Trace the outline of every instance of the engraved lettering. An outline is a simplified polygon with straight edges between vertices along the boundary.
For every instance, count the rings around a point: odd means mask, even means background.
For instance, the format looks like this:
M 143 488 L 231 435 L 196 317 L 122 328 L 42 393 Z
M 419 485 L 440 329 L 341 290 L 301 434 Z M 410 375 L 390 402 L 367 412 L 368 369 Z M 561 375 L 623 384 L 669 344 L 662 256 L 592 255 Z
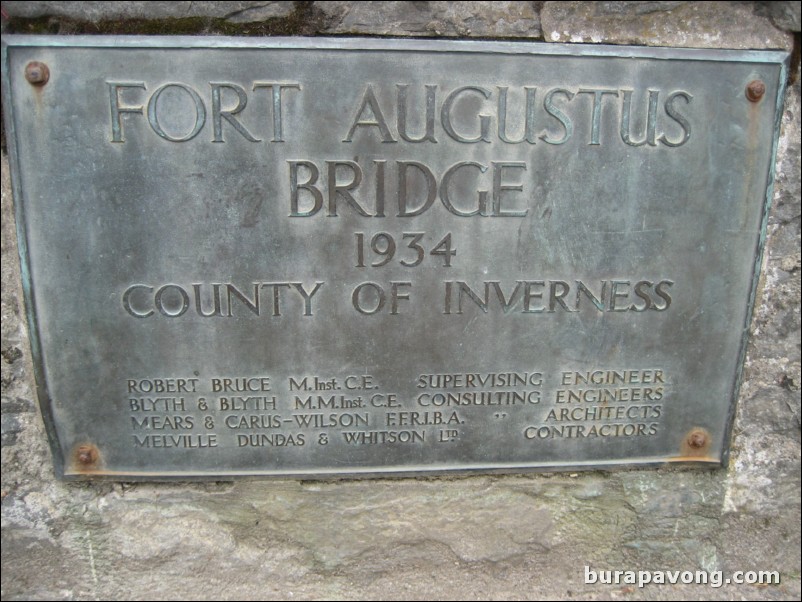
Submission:
M 194 417 L 190 415 L 182 416 L 174 416 L 170 415 L 164 416 L 156 416 L 148 415 L 140 418 L 136 416 L 131 416 L 132 424 L 134 429 L 155 430 L 163 430 L 167 429 L 172 430 L 190 430 L 195 427 Z
M 578 280 L 572 284 L 565 280 L 517 280 L 507 284 L 494 280 L 483 281 L 484 293 L 480 295 L 478 286 L 462 281 L 443 281 L 444 297 L 443 314 L 451 314 L 455 305 L 457 314 L 463 313 L 464 301 L 469 300 L 485 314 L 499 307 L 505 315 L 514 309 L 523 313 L 536 313 L 575 312 L 581 310 L 583 297 L 588 298 L 592 308 L 600 312 L 645 311 L 649 309 L 664 311 L 670 306 L 672 299 L 667 289 L 675 283 L 670 280 L 662 280 L 655 284 L 652 280 L 640 279 L 633 285 L 631 280 L 616 280 L 600 282 L 601 293 L 597 295 L 587 284 Z
M 359 109 L 357 111 L 351 126 L 343 142 L 352 142 L 353 135 L 357 127 L 378 127 L 381 136 L 382 142 L 389 143 L 397 142 L 392 136 L 375 95 L 372 86 L 368 85 L 363 96 Z M 368 108 L 372 116 L 363 116 Z
M 652 308 L 653 304 L 651 298 L 645 289 L 652 287 L 654 283 L 650 281 L 640 281 L 634 285 L 634 294 L 645 302 L 643 305 L 639 306 L 633 303 L 629 308 L 635 311 L 645 311 Z
M 346 431 L 342 432 L 343 439 L 347 444 L 354 445 L 376 445 L 402 443 L 424 443 L 426 432 L 422 430 L 405 430 L 381 431 L 371 430 L 369 431 Z
M 669 140 L 664 133 L 659 138 L 660 142 L 670 147 L 678 147 L 684 145 L 690 137 L 691 133 L 691 124 L 682 114 L 678 112 L 674 104 L 675 99 L 679 97 L 684 99 L 687 105 L 694 98 L 689 93 L 682 91 L 678 91 L 671 94 L 666 101 L 664 107 L 666 114 L 679 124 L 683 131 L 682 137 L 676 142 Z
M 514 209 L 506 205 L 509 192 L 523 192 L 524 184 L 509 181 L 511 170 L 529 171 L 525 162 L 492 162 L 492 192 L 482 188 L 476 192 L 478 199 L 474 202 L 455 201 L 453 188 L 464 190 L 471 178 L 469 168 L 480 178 L 491 169 L 482 163 L 468 161 L 456 163 L 446 169 L 439 187 L 437 176 L 427 164 L 415 161 L 394 161 L 397 172 L 396 201 L 398 205 L 397 217 L 416 217 L 431 209 L 439 195 L 444 208 L 450 213 L 462 217 L 526 217 L 528 209 Z M 360 188 L 366 173 L 356 160 L 326 161 L 326 194 L 328 201 L 327 217 L 339 217 L 338 202 L 343 201 L 358 215 L 364 217 L 385 217 L 386 199 L 385 190 L 387 161 L 373 161 L 375 168 L 375 208 L 371 209 L 358 195 L 366 193 Z M 316 215 L 323 206 L 324 184 L 318 184 L 320 169 L 312 161 L 288 161 L 289 171 L 290 217 L 310 217 Z M 302 189 L 312 196 L 310 200 L 300 198 Z M 298 174 L 303 170 L 308 171 L 308 176 Z M 488 203 L 488 198 L 492 193 L 492 203 Z M 339 173 L 348 170 L 351 175 Z
M 159 378 L 155 379 L 131 379 L 127 380 L 127 389 L 128 393 L 178 393 L 183 392 L 192 393 L 196 392 L 196 388 L 199 381 L 198 378 Z
M 272 92 L 273 142 L 284 142 L 283 131 L 282 109 L 283 91 L 287 89 L 295 89 L 300 90 L 301 86 L 296 83 L 276 83 L 254 82 L 252 90 L 266 88 L 270 88 Z
M 507 133 L 507 97 L 508 87 L 499 86 L 498 113 L 498 134 L 500 139 L 504 142 L 514 144 L 519 144 L 525 141 L 531 144 L 536 144 L 536 136 L 534 131 L 535 125 L 535 101 L 537 88 L 533 87 L 524 87 L 526 95 L 525 105 L 524 132 L 519 140 L 514 140 L 510 139 Z
M 293 414 L 292 417 L 298 427 L 309 428 L 318 428 L 351 427 L 368 426 L 370 423 L 370 416 L 369 412 L 357 413 L 343 412 L 345 413 L 333 413 L 325 414 L 321 413 L 303 414 Z
M 130 411 L 135 412 L 183 412 L 187 410 L 184 398 L 168 397 L 160 397 L 156 398 L 144 397 L 129 398 L 128 401 Z
M 136 289 L 144 289 L 150 292 L 154 291 L 153 287 L 142 285 L 131 285 L 124 293 L 122 297 L 122 304 L 127 313 L 137 318 L 145 318 L 154 314 L 154 310 L 150 309 L 144 312 L 136 311 L 131 305 L 131 297 Z
M 222 120 L 224 119 L 238 132 L 245 138 L 252 142 L 259 142 L 260 140 L 256 138 L 239 122 L 235 116 L 244 110 L 247 104 L 247 95 L 244 89 L 236 84 L 228 83 L 218 83 L 210 82 L 212 93 L 212 118 L 214 134 L 212 142 L 224 142 L 222 132 Z M 235 91 L 237 98 L 237 103 L 235 107 L 227 110 L 222 110 L 221 91 L 225 89 Z
M 149 100 L 147 109 L 148 121 L 153 131 L 163 139 L 173 142 L 185 142 L 194 138 L 202 129 L 205 123 L 206 117 L 206 110 L 203 101 L 196 91 L 187 85 L 179 83 L 167 83 L 156 90 Z M 195 116 L 194 124 L 191 130 L 183 136 L 178 135 L 174 136 L 169 134 L 163 129 L 158 116 L 158 112 L 159 100 L 163 93 L 172 88 L 185 91 L 189 96 L 194 106 Z
M 410 85 L 402 84 L 397 84 L 397 103 L 398 107 L 397 120 L 398 134 L 403 140 L 414 143 L 427 141 L 435 143 L 437 142 L 434 131 L 435 127 L 435 104 L 437 85 L 425 85 L 426 94 L 425 103 L 425 132 L 420 138 L 413 138 L 407 134 L 407 91 Z
M 260 429 L 270 429 L 281 428 L 282 424 L 281 415 L 259 414 L 254 415 L 229 415 L 225 417 L 223 422 L 228 429 L 249 429 L 253 430 Z
M 315 185 L 319 177 L 319 171 L 314 163 L 307 161 L 286 161 L 289 165 L 290 183 L 290 204 L 291 206 L 290 217 L 305 217 L 313 215 L 319 211 L 323 204 L 323 194 Z M 303 211 L 299 210 L 299 190 L 305 190 L 312 194 L 314 200 L 313 205 L 310 209 Z M 299 166 L 309 170 L 309 179 L 304 183 L 298 183 L 298 176 Z
M 166 435 L 148 434 L 146 435 L 133 435 L 133 438 L 135 447 L 150 448 L 194 448 L 198 449 L 218 447 L 217 434 L 196 434 Z
M 312 302 L 312 298 L 318 291 L 324 283 L 322 282 L 316 282 L 313 288 L 309 292 L 305 289 L 302 283 L 291 283 L 291 284 L 303 298 L 304 302 L 304 316 L 313 316 Z
M 523 217 L 527 215 L 528 209 L 520 211 L 507 210 L 503 210 L 501 206 L 503 192 L 508 191 L 523 191 L 523 184 L 503 183 L 504 170 L 520 169 L 526 171 L 526 164 L 522 162 L 493 162 L 493 215 L 500 217 Z
M 452 178 L 457 171 L 465 167 L 473 167 L 478 169 L 481 173 L 485 173 L 488 168 L 481 164 L 470 161 L 463 161 L 455 164 L 446 171 L 442 178 L 439 192 L 441 201 L 450 212 L 458 216 L 467 217 L 475 215 L 484 215 L 487 203 L 488 191 L 478 191 L 478 199 L 476 208 L 472 211 L 464 211 L 456 207 L 451 201 L 448 187 Z
M 318 281 L 308 290 L 302 282 L 252 282 L 253 292 L 251 297 L 239 287 L 231 283 L 222 284 L 218 283 L 212 284 L 213 310 L 209 312 L 203 309 L 204 284 L 193 284 L 191 289 L 194 299 L 194 307 L 196 315 L 206 318 L 213 317 L 231 317 L 242 314 L 242 310 L 234 311 L 239 307 L 256 316 L 266 313 L 274 317 L 282 316 L 282 291 L 295 291 L 303 302 L 302 316 L 310 316 L 314 314 L 313 299 L 325 282 Z M 166 284 L 158 289 L 152 300 L 152 307 L 156 309 L 160 315 L 170 318 L 176 318 L 185 314 L 191 306 L 189 293 L 178 284 Z M 123 306 L 127 313 L 137 318 L 145 318 L 155 315 L 154 310 L 150 306 L 151 301 L 143 302 L 141 290 L 151 293 L 155 288 L 145 285 L 133 285 L 123 292 Z M 269 311 L 265 311 L 261 302 L 264 289 L 273 289 L 269 293 L 272 298 Z M 224 287 L 225 295 L 221 292 Z
M 551 281 L 549 288 L 549 311 L 554 313 L 557 303 L 566 311 L 572 311 L 566 304 L 563 299 L 567 296 L 570 290 L 570 287 L 567 282 L 561 281 Z
M 573 134 L 573 124 L 569 117 L 560 109 L 554 103 L 553 99 L 556 94 L 560 94 L 566 97 L 570 101 L 574 98 L 574 94 L 568 90 L 557 88 L 549 91 L 545 96 L 543 105 L 546 112 L 557 120 L 561 125 L 564 131 L 563 136 L 558 139 L 551 138 L 549 132 L 542 133 L 539 138 L 548 144 L 555 145 L 559 145 L 563 144 L 569 140 Z
M 416 216 L 421 214 L 431 207 L 436 197 L 437 189 L 436 179 L 430 169 L 421 163 L 412 161 L 398 161 L 398 206 L 399 208 L 398 217 L 407 217 Z M 415 209 L 407 210 L 408 198 L 408 172 L 409 168 L 413 168 L 424 177 L 426 188 L 426 199 L 420 206 Z
M 593 94 L 592 111 L 591 123 L 592 125 L 591 130 L 590 145 L 600 145 L 600 130 L 602 107 L 602 100 L 604 95 L 618 96 L 618 90 L 600 89 L 580 89 L 576 94 Z
M 352 305 L 358 312 L 367 315 L 372 315 L 382 310 L 386 301 L 386 295 L 384 290 L 379 284 L 371 282 L 364 282 L 357 286 L 352 293 Z M 367 289 L 367 296 L 375 299 L 373 309 L 363 307 L 367 303 L 363 299 L 366 295 L 362 295 L 362 291 Z
M 121 114 L 143 114 L 143 106 L 120 106 L 120 89 L 128 88 L 141 89 L 146 90 L 146 86 L 144 82 L 106 82 L 109 87 L 110 100 L 111 120 L 112 137 L 111 142 L 121 143 L 125 141 L 122 125 Z
M 245 435 L 239 434 L 236 439 L 238 447 L 287 447 L 304 446 L 306 442 L 304 433 L 292 434 L 273 433 L 267 434 L 251 434 Z
M 239 377 L 235 378 L 215 377 L 210 380 L 212 392 L 262 392 L 271 390 L 270 377 Z
M 601 281 L 601 291 L 598 297 L 594 292 L 589 289 L 585 283 L 581 281 L 577 281 L 577 289 L 575 306 L 578 310 L 580 303 L 580 298 L 583 293 L 588 298 L 589 298 L 598 311 L 604 311 L 605 304 L 604 300 L 607 296 L 607 281 Z
M 220 290 L 222 284 L 212 284 L 213 292 L 213 309 L 211 313 L 204 313 L 202 308 L 201 293 L 201 284 L 193 284 L 193 288 L 195 297 L 195 306 L 197 314 L 202 317 L 222 316 Z
M 274 396 L 251 396 L 247 397 L 239 396 L 232 396 L 230 397 L 219 397 L 218 402 L 220 412 L 230 411 L 235 412 L 246 411 L 277 410 L 277 398 Z M 275 422 L 274 417 L 270 420 Z
M 163 315 L 169 317 L 178 317 L 184 314 L 189 307 L 189 297 L 185 290 L 179 286 L 174 284 L 168 284 L 161 287 L 156 293 L 154 300 L 155 308 Z M 169 291 L 176 291 L 181 301 L 180 306 L 175 306 L 175 295 L 170 295 Z M 167 294 L 167 299 L 164 298 Z
M 491 98 L 491 92 L 484 88 L 473 86 L 466 86 L 457 89 L 450 93 L 443 104 L 441 111 L 441 123 L 443 128 L 450 137 L 458 142 L 469 143 L 484 142 L 491 143 L 489 135 L 490 127 L 490 116 L 485 114 L 479 114 L 480 132 L 475 138 L 468 138 L 456 132 L 452 124 L 452 112 L 453 106 L 459 96 L 466 92 L 475 92 L 487 99 Z
M 536 291 L 531 290 L 535 287 L 545 287 L 545 281 L 524 281 L 523 308 L 523 313 L 540 313 L 546 310 L 544 307 L 532 307 L 532 300 L 534 299 L 541 300 L 543 295 L 543 291 Z
M 653 308 L 659 311 L 665 311 L 671 305 L 672 299 L 666 289 L 674 284 L 674 282 L 669 280 L 664 280 L 655 285 L 655 293 L 664 300 L 664 304 L 658 306 L 655 302 Z
M 630 133 L 631 109 L 633 90 L 622 90 L 623 96 L 623 100 L 620 131 L 621 137 L 624 142 L 631 146 L 641 146 L 648 143 L 651 147 L 656 145 L 656 128 L 658 101 L 659 91 L 653 90 L 649 90 L 649 97 L 645 133 L 642 140 L 638 142 L 632 140 Z
M 254 283 L 253 286 L 254 287 L 253 300 L 248 299 L 246 295 L 238 289 L 233 284 L 227 284 L 226 286 L 228 313 L 227 315 L 231 318 L 233 306 L 232 301 L 232 296 L 240 301 L 249 311 L 258 316 L 260 315 L 260 297 L 259 293 L 260 283 Z
M 362 170 L 356 162 L 350 161 L 327 161 L 328 195 L 328 217 L 337 217 L 337 200 L 338 196 L 345 200 L 357 213 L 366 217 L 371 216 L 357 201 L 350 192 L 358 187 L 362 180 Z M 337 167 L 342 167 L 350 169 L 351 173 L 351 177 L 350 182 L 344 183 L 338 183 L 337 178 Z
M 383 310 L 386 302 L 387 294 L 384 288 L 379 284 L 372 282 L 365 282 L 358 285 L 354 290 L 352 294 L 352 305 L 358 312 L 367 315 L 373 315 Z M 408 288 L 413 286 L 411 282 L 396 282 L 394 281 L 390 283 L 390 315 L 399 315 L 399 301 L 404 300 L 410 300 L 408 292 L 402 292 L 402 287 Z M 367 293 L 362 295 L 363 291 Z
M 375 194 L 376 198 L 375 207 L 375 217 L 385 217 L 385 169 L 387 161 L 383 160 L 374 160 L 373 162 L 376 167 L 376 185 Z

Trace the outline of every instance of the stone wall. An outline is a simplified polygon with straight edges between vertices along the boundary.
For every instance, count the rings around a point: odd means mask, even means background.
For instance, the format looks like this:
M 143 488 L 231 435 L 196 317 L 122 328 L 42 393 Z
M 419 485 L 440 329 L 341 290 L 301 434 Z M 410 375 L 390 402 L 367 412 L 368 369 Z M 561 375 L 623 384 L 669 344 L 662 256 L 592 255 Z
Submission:
M 565 474 L 315 482 L 263 480 L 172 484 L 56 482 L 36 399 L 25 323 L 7 158 L 2 150 L 2 599 L 320 599 L 628 598 L 635 599 L 800 599 L 800 161 L 799 2 L 3 2 L 3 33 L 141 33 L 154 34 L 443 36 L 691 47 L 796 49 L 783 118 L 762 283 L 753 321 L 729 467 L 717 470 L 627 470 Z M 584 585 L 583 566 L 599 569 L 777 570 L 783 577 L 779 586 L 668 586 Z

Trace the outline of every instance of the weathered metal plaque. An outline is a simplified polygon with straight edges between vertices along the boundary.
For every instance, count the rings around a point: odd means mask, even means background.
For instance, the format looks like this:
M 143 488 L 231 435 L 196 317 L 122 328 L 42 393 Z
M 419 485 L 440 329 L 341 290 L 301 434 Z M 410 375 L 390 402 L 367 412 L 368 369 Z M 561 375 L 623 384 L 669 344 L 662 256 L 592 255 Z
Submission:
M 761 257 L 785 75 L 783 53 L 495 43 L 325 39 L 31 38 L 3 38 L 4 98 L 27 306 L 41 402 L 59 475 L 142 479 L 263 475 L 320 476 L 579 468 L 686 461 L 718 464 L 725 460 Z

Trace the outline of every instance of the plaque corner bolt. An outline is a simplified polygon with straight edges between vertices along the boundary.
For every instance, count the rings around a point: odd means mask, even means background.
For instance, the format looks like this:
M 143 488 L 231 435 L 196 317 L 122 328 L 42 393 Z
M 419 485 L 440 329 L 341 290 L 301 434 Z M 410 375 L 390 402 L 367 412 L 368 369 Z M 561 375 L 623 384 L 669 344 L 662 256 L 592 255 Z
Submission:
M 81 444 L 75 450 L 75 458 L 78 464 L 82 467 L 88 469 L 95 467 L 97 465 L 99 458 L 99 452 L 96 446 L 89 444 Z
M 694 450 L 700 450 L 704 448 L 708 445 L 709 441 L 708 435 L 706 431 L 700 428 L 696 428 L 691 430 L 686 439 L 688 446 Z
M 756 103 L 760 101 L 766 92 L 766 84 L 761 80 L 753 80 L 747 84 L 745 91 L 746 98 L 751 102 Z
M 31 85 L 38 86 L 43 86 L 49 81 L 50 73 L 48 66 L 44 63 L 39 61 L 30 61 L 25 68 L 25 78 Z

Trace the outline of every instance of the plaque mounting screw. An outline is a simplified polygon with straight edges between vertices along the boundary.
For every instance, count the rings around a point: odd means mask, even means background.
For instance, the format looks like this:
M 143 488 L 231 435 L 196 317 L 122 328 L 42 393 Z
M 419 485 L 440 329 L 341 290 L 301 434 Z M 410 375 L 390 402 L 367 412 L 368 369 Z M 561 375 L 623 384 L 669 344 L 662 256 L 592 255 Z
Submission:
M 85 466 L 88 466 L 96 463 L 98 458 L 97 450 L 94 446 L 88 445 L 80 445 L 76 451 L 76 458 L 79 463 Z
M 707 435 L 703 431 L 699 430 L 694 430 L 687 436 L 687 442 L 689 446 L 693 449 L 700 449 L 706 446 L 707 442 Z
M 759 101 L 764 95 L 766 91 L 766 87 L 764 82 L 760 80 L 753 80 L 747 84 L 745 92 L 747 99 L 751 102 L 755 103 Z
M 25 76 L 27 81 L 31 84 L 37 86 L 43 86 L 48 82 L 50 75 L 48 66 L 44 63 L 37 61 L 32 61 L 27 64 L 25 70 Z

